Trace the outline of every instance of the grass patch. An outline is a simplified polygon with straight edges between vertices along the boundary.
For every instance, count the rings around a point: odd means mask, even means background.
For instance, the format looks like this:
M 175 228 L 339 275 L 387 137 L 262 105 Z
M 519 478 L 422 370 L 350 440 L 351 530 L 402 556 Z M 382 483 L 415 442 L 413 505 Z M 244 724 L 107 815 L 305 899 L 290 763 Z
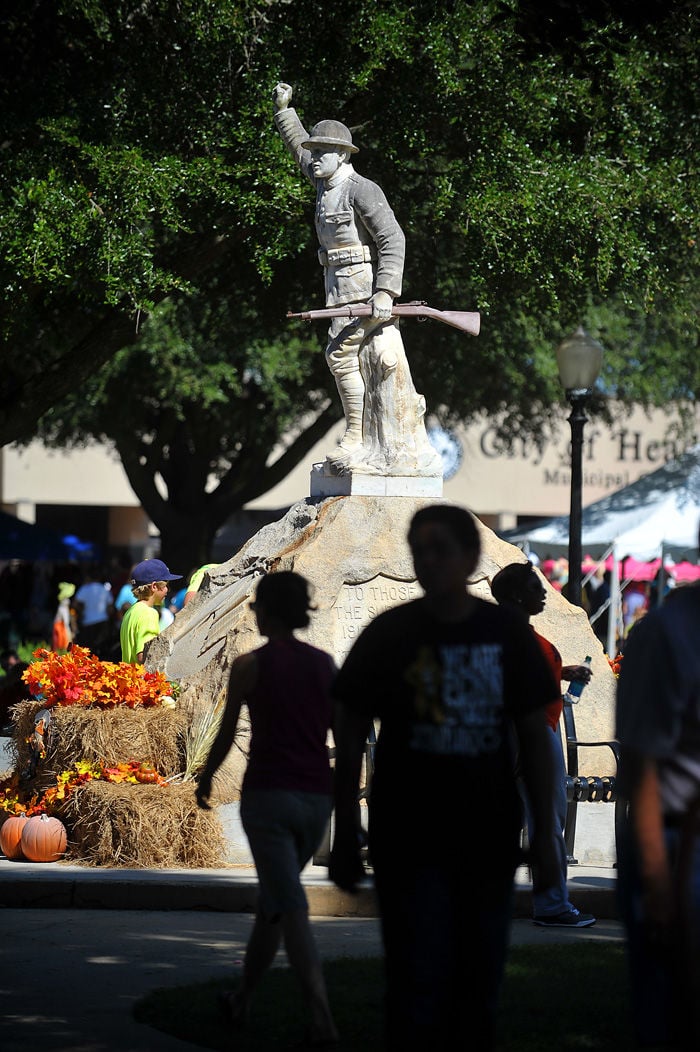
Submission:
M 624 946 L 618 943 L 582 942 L 576 945 L 512 946 L 501 1001 L 499 1047 L 515 1052 L 624 1052 L 634 1049 L 628 1014 L 629 999 Z M 185 987 L 157 989 L 135 1005 L 135 1020 L 205 1049 L 267 1052 L 300 1042 L 305 1029 L 297 982 L 288 968 L 275 968 L 267 974 L 254 1004 L 248 1029 L 232 1035 L 216 1005 L 216 994 L 228 984 L 218 979 Z M 382 1052 L 383 1000 L 383 975 L 381 958 L 344 958 L 323 962 L 332 1008 L 342 1038 L 339 1052 Z

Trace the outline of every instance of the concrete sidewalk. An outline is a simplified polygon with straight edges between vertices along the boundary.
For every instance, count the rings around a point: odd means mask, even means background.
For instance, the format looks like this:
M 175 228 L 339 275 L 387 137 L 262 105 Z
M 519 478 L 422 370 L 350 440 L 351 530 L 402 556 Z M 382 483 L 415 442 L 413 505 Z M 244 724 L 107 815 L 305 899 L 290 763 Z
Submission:
M 60 862 L 50 864 L 8 860 L 0 856 L 0 905 L 7 908 L 63 908 L 127 910 L 190 910 L 235 913 L 254 911 L 257 891 L 255 869 L 251 864 L 212 869 L 172 869 L 156 870 L 96 868 Z M 321 917 L 373 917 L 378 914 L 370 875 L 354 896 L 343 892 L 329 881 L 325 867 L 309 865 L 303 875 L 311 915 Z M 569 867 L 570 898 L 578 908 L 601 919 L 617 919 L 616 869 L 575 865 Z M 522 919 L 531 917 L 531 886 L 528 869 L 520 868 L 516 876 L 515 916 Z
M 240 970 L 253 919 L 257 880 L 252 865 L 210 870 L 162 870 L 95 869 L 64 863 L 38 864 L 1 859 L 0 864 L 0 898 L 3 936 L 0 940 L 0 1047 L 3 1052 L 182 1052 L 201 1052 L 201 1047 L 178 1040 L 133 1020 L 134 1005 L 153 989 L 182 987 L 230 977 Z M 315 937 L 323 959 L 376 957 L 382 953 L 380 927 L 370 878 L 355 897 L 341 893 L 328 880 L 325 868 L 309 866 L 304 875 Z M 511 942 L 537 944 L 623 941 L 623 928 L 615 916 L 615 870 L 570 867 L 571 898 L 577 906 L 598 916 L 597 924 L 586 929 L 542 928 L 531 923 L 531 890 L 526 869 L 518 871 L 516 909 Z M 283 950 L 278 955 L 274 967 L 289 966 Z
M 228 978 L 239 972 L 253 920 L 251 914 L 200 910 L 145 909 L 3 909 L 2 918 L 0 1001 L 0 1049 L 4 1052 L 193 1052 L 202 1048 L 173 1038 L 133 1020 L 133 1007 L 148 993 L 159 988 L 176 988 Z M 314 936 L 323 959 L 376 957 L 381 954 L 380 926 L 376 917 L 320 917 L 312 917 Z M 523 919 L 513 923 L 512 942 L 546 946 L 554 942 L 604 942 L 622 939 L 622 929 L 617 921 L 602 921 L 587 929 L 542 929 Z M 279 952 L 274 967 L 287 967 L 286 954 Z

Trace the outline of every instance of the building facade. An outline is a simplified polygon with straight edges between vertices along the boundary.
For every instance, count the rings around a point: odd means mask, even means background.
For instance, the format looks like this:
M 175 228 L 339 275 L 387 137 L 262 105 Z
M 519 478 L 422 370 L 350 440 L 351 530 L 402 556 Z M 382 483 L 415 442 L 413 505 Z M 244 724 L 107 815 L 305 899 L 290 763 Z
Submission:
M 0 449 L 0 507 L 26 521 L 77 535 L 134 561 L 158 553 L 159 535 L 139 504 L 115 451 L 99 444 L 68 452 L 49 450 L 36 441 L 25 448 L 10 446 Z M 486 418 L 447 432 L 429 426 L 430 438 L 441 452 L 445 467 L 444 498 L 470 508 L 485 524 L 497 531 L 551 516 L 568 514 L 570 497 L 570 433 L 564 407 L 555 438 L 541 447 L 533 441 L 515 443 L 512 448 L 505 448 L 492 421 Z M 639 409 L 611 427 L 592 420 L 585 426 L 583 457 L 583 505 L 587 505 L 651 472 L 696 442 L 700 433 L 700 411 L 696 415 L 694 432 L 680 437 L 678 413 L 657 410 L 649 415 Z M 243 541 L 265 523 L 281 517 L 292 504 L 309 496 L 309 479 L 312 465 L 322 460 L 343 433 L 343 422 L 339 422 L 282 483 L 252 502 L 220 531 L 212 557 L 221 561 L 233 555 Z

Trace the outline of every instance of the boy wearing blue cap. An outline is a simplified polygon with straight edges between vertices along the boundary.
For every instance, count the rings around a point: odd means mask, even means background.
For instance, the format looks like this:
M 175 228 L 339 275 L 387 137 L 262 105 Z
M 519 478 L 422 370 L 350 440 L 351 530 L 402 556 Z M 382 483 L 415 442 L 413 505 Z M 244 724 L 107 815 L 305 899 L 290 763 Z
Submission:
M 127 610 L 121 623 L 120 638 L 122 661 L 131 664 L 139 664 L 143 663 L 145 645 L 149 640 L 158 636 L 160 629 L 159 608 L 163 603 L 167 594 L 169 582 L 181 579 L 182 575 L 172 574 L 164 562 L 158 559 L 150 559 L 137 564 L 132 571 L 132 591 L 137 601 Z

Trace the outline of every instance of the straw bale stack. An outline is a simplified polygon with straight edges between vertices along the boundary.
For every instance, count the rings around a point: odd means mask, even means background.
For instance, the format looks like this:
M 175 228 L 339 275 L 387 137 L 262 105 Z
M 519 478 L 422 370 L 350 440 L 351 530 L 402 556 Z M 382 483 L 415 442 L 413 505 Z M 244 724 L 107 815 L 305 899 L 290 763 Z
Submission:
M 50 745 L 45 759 L 41 764 L 42 771 L 54 776 L 73 767 L 79 759 L 113 765 L 133 759 L 150 764 L 164 777 L 171 777 L 183 771 L 186 714 L 180 710 L 158 706 L 132 709 L 122 706 L 105 709 L 77 706 L 55 706 L 50 711 L 49 739 Z M 41 702 L 33 700 L 17 704 L 13 712 L 14 728 L 12 747 L 18 770 L 24 770 L 32 754 L 28 740 L 33 732 L 36 713 L 43 707 Z
M 222 826 L 214 811 L 204 811 L 197 806 L 193 782 L 171 784 L 167 786 L 122 784 L 93 781 L 78 789 L 68 801 L 65 810 L 65 821 L 69 831 L 69 848 L 71 856 L 90 866 L 145 868 L 213 867 L 221 865 L 226 852 Z
M 168 786 L 94 780 L 78 787 L 57 812 L 68 829 L 70 860 L 93 866 L 164 867 L 210 867 L 223 864 L 227 852 L 222 824 L 214 811 L 200 810 L 195 799 L 195 781 L 187 771 L 192 759 L 192 714 L 184 708 L 150 707 L 131 708 L 120 706 L 109 709 L 59 705 L 51 707 L 46 756 L 40 760 L 33 778 L 24 781 L 25 792 L 38 795 L 54 784 L 59 773 L 74 769 L 78 760 L 113 767 L 135 760 L 152 767 L 169 782 Z M 14 707 L 11 748 L 16 772 L 25 773 L 32 756 L 30 744 L 36 714 L 44 707 L 42 701 L 28 700 Z M 219 784 L 219 793 L 230 794 L 233 788 Z

